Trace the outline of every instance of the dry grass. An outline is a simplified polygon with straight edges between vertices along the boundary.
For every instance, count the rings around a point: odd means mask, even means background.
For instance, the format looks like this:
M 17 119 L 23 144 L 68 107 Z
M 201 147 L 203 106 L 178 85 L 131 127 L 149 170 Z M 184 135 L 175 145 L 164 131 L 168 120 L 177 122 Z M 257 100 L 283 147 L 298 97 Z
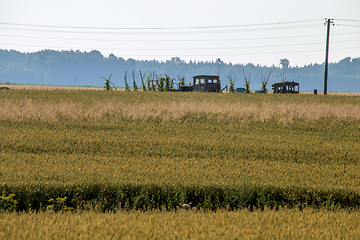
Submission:
M 202 212 L 181 210 L 176 212 L 166 212 L 152 211 L 143 213 L 135 211 L 99 214 L 94 212 L 76 213 L 59 213 L 55 214 L 50 212 L 40 213 L 25 213 L 15 214 L 3 213 L 0 219 L 0 239 L 7 239 L 360 239 L 360 219 L 359 212 L 333 211 L 322 211 L 318 212 L 308 209 L 301 211 L 281 209 L 278 211 L 266 210 L 251 212 L 245 210 L 234 212 L 221 211 L 215 212 Z
M 89 106 L 82 103 L 65 102 L 55 103 L 43 103 L 35 102 L 30 99 L 23 100 L 19 102 L 14 100 L 4 99 L 0 105 L 0 119 L 15 119 L 32 118 L 55 121 L 61 118 L 72 119 L 87 119 L 98 120 L 103 119 L 105 115 L 110 115 L 115 118 L 130 117 L 137 119 L 160 118 L 165 120 L 181 118 L 188 114 L 195 113 L 203 113 L 211 116 L 226 117 L 232 117 L 240 119 L 245 119 L 250 117 L 255 120 L 263 121 L 268 119 L 275 118 L 282 122 L 287 122 L 299 118 L 307 120 L 315 120 L 323 117 L 346 118 L 360 119 L 360 107 L 347 104 L 305 103 L 280 103 L 276 104 L 269 102 L 260 103 L 222 102 L 218 103 L 214 102 L 195 102 L 186 101 L 178 103 L 177 102 L 163 103 L 133 103 L 118 101 L 100 102 Z

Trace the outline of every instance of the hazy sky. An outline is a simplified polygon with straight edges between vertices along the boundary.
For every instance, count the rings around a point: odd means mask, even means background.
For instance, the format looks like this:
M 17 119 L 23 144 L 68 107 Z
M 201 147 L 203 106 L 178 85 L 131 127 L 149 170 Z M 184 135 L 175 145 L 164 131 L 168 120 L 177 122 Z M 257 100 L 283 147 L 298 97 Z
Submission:
M 325 18 L 334 18 L 335 26 L 331 26 L 330 49 L 330 62 L 335 62 L 347 57 L 360 57 L 360 0 L 251 0 L 246 1 L 218 0 L 120 0 L 116 1 L 106 0 L 97 1 L 93 0 L 0 0 L 0 48 L 25 52 L 33 52 L 45 49 L 90 51 L 96 49 L 107 57 L 110 53 L 123 58 L 168 60 L 172 57 L 179 57 L 183 60 L 214 61 L 219 58 L 226 62 L 239 63 L 250 63 L 264 65 L 279 65 L 280 58 L 288 58 L 292 66 L 324 62 L 326 33 Z

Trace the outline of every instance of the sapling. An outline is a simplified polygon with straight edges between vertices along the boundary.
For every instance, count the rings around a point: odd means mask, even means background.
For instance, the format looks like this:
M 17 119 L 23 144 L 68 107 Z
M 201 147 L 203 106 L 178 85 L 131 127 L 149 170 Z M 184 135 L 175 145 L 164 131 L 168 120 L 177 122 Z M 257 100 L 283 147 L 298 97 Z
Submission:
M 147 86 L 147 90 L 150 91 L 152 90 L 152 84 L 151 86 L 152 80 L 151 82 L 150 76 L 147 76 L 146 82 Z
M 164 89 L 165 87 L 165 91 L 169 91 L 171 86 L 171 82 L 170 78 L 166 73 L 164 79 L 165 84 Z
M 151 83 L 151 88 L 153 91 L 157 91 L 156 90 L 158 86 L 158 79 L 156 73 L 155 75 L 156 71 L 152 71 L 154 72 L 150 72 L 151 80 L 150 79 Z
M 268 76 L 267 79 L 266 79 L 262 77 L 262 83 L 261 92 L 266 93 L 268 92 L 267 85 L 268 84 L 271 73 L 271 71 L 270 71 Z
M 185 85 L 185 79 L 184 75 L 180 76 L 181 75 L 176 76 L 178 77 L 178 80 L 181 86 Z
M 107 79 L 103 77 L 101 77 L 105 80 L 105 84 L 104 89 L 108 91 L 114 90 L 113 89 L 114 86 L 115 91 L 116 89 L 116 85 L 115 87 L 114 83 L 111 82 L 110 79 L 112 75 L 111 73 L 110 75 Z M 112 86 L 110 85 L 113 85 L 113 88 Z
M 250 88 L 250 81 L 251 73 L 249 73 L 249 77 L 247 79 L 245 75 L 244 69 L 242 69 L 245 81 L 245 92 L 247 93 L 251 93 Z
M 138 90 L 138 87 L 136 83 L 135 76 L 135 70 L 132 71 L 133 83 L 133 90 L 136 91 Z
M 230 75 L 228 75 L 228 77 L 230 84 L 229 91 L 230 93 L 234 93 L 235 91 L 235 86 L 234 88 L 236 77 L 234 78 L 232 77 L 231 72 L 230 70 Z
M 146 85 L 144 81 L 145 74 L 142 74 L 141 70 L 139 70 L 141 80 L 142 84 L 141 87 L 142 91 L 146 91 L 147 90 Z
M 130 91 L 130 88 L 127 81 L 127 71 L 125 71 L 124 75 L 125 85 L 125 89 L 126 91 Z
M 157 86 L 159 91 L 164 91 L 165 87 L 165 83 L 166 79 L 164 77 L 160 77 L 157 82 Z

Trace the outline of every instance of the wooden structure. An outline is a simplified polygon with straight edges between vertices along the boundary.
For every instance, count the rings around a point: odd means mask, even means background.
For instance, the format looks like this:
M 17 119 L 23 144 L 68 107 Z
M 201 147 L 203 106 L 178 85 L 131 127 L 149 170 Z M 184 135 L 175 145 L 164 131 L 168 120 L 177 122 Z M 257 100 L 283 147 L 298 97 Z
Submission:
M 196 92 L 220 92 L 220 83 L 219 76 L 215 75 L 198 75 L 193 77 L 193 91 Z
M 273 93 L 279 93 L 283 94 L 287 93 L 294 94 L 298 94 L 299 92 L 299 83 L 293 81 L 291 82 L 281 82 L 275 83 L 272 85 L 273 91 Z

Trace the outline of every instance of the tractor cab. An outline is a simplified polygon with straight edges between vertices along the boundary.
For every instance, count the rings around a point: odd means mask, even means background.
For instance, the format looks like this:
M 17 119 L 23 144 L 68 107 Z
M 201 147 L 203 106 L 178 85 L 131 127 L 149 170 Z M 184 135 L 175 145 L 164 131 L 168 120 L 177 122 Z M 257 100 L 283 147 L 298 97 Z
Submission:
M 293 81 L 291 82 L 281 82 L 275 83 L 272 85 L 273 91 L 273 93 L 278 93 L 283 94 L 287 93 L 292 94 L 298 94 L 299 92 L 299 83 Z
M 219 76 L 215 75 L 198 75 L 193 77 L 193 91 L 196 92 L 220 92 L 220 83 Z

